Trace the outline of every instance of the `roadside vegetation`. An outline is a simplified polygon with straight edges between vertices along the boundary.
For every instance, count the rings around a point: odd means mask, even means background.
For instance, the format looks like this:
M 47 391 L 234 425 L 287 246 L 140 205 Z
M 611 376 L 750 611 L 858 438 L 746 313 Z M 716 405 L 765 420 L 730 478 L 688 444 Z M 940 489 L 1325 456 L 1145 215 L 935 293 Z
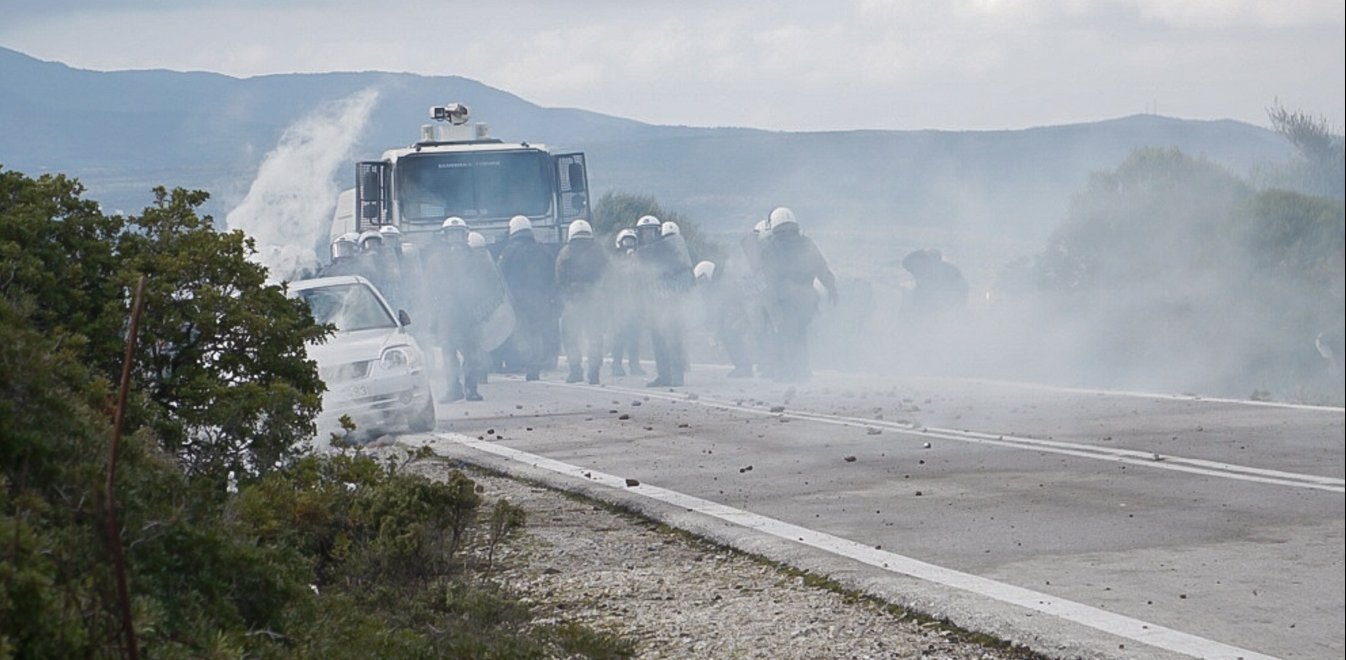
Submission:
M 1255 398 L 1341 404 L 1342 400 L 1343 272 L 1343 138 L 1324 121 L 1277 107 L 1268 111 L 1274 127 L 1296 147 L 1300 156 L 1286 165 L 1265 168 L 1248 181 L 1212 162 L 1171 148 L 1140 148 L 1113 170 L 1092 174 L 1087 187 L 1074 197 L 1067 219 L 1036 258 L 1013 263 L 1001 272 L 1001 289 L 1039 295 L 1058 324 L 1079 328 L 1082 348 L 1078 362 L 1098 379 L 1113 383 L 1148 382 L 1167 374 L 1202 391 Z
M 488 579 L 497 546 L 524 523 L 525 513 L 506 502 L 484 503 L 471 480 L 457 471 L 438 481 L 403 471 L 406 460 L 375 460 L 354 449 L 320 455 L 306 451 L 323 386 L 303 346 L 330 333 L 249 258 L 253 244 L 239 232 L 218 232 L 209 217 L 196 214 L 205 193 L 161 189 L 140 217 L 106 216 L 75 181 L 58 175 L 34 178 L 0 168 L 0 593 L 0 657 L 125 657 L 132 645 L 151 657 L 626 657 L 633 651 L 628 641 L 573 625 L 535 626 L 528 608 Z M 115 501 L 105 496 L 117 391 L 135 282 L 145 277 L 144 306 L 115 478 Z M 113 549 L 124 549 L 129 611 L 119 602 Z M 108 506 L 115 506 L 116 535 L 104 533 Z M 127 616 L 135 635 L 122 633 Z

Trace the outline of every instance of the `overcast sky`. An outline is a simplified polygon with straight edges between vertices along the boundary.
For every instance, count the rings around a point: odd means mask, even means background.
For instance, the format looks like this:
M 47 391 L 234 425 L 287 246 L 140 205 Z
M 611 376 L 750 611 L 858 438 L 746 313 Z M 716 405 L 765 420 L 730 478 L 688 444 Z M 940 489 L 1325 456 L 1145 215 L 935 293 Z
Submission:
M 541 105 L 576 107 L 654 123 L 806 130 L 870 128 L 998 129 L 1095 120 L 1145 112 L 1197 119 L 1232 118 L 1266 126 L 1265 109 L 1274 103 L 1326 118 L 1338 132 L 1343 128 L 1346 49 L 1342 0 L 895 0 L 748 2 L 685 0 L 678 2 L 539 0 L 482 2 L 442 0 L 1 0 L 0 45 L 77 67 L 102 70 L 154 68 L 213 71 L 241 77 L 268 73 L 373 70 L 460 75 L 498 87 Z

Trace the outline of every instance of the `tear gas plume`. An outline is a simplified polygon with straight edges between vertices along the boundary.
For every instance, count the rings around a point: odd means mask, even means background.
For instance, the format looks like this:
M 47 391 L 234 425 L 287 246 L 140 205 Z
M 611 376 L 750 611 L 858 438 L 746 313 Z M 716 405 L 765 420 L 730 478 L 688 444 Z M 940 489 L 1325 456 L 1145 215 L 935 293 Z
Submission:
M 1264 189 L 1205 160 L 1165 150 L 1141 151 L 1075 190 L 1072 205 L 1060 207 L 1053 220 L 1015 221 L 969 203 L 937 226 L 840 212 L 801 212 L 800 223 L 819 246 L 839 279 L 840 305 L 822 305 L 811 329 L 812 364 L 817 368 L 906 376 L 989 378 L 1073 386 L 1333 404 L 1342 404 L 1342 243 L 1341 200 Z M 917 277 L 902 264 L 905 255 L 927 246 L 935 248 L 966 277 L 966 303 L 934 312 L 920 309 Z M 1025 226 L 1056 224 L 1050 238 Z M 845 199 L 836 199 L 833 209 L 849 209 Z M 829 205 L 813 199 L 815 210 Z
M 338 169 L 350 163 L 354 145 L 364 130 L 379 96 L 378 90 L 370 88 L 323 107 L 288 127 L 281 136 L 278 146 L 265 157 L 246 196 L 240 204 L 227 214 L 226 223 L 230 229 L 239 229 L 256 241 L 255 259 L 267 268 L 274 281 L 290 280 L 317 269 L 322 261 L 314 248 L 325 243 L 338 190 L 333 178 Z

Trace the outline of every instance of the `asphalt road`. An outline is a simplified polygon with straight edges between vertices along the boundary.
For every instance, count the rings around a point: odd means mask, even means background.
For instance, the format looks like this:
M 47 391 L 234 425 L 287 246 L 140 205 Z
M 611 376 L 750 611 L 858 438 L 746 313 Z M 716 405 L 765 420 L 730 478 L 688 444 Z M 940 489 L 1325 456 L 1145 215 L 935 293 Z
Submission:
M 1343 409 L 1059 389 L 1032 385 L 964 380 L 906 380 L 821 373 L 803 386 L 726 379 L 723 367 L 697 367 L 683 388 L 647 390 L 638 378 L 609 379 L 603 386 L 565 385 L 554 371 L 538 383 L 499 375 L 482 387 L 486 402 L 439 405 L 439 434 L 405 438 L 411 444 L 430 442 L 445 453 L 624 504 L 720 541 L 831 576 L 844 584 L 1058 656 L 1343 658 L 1343 522 Z

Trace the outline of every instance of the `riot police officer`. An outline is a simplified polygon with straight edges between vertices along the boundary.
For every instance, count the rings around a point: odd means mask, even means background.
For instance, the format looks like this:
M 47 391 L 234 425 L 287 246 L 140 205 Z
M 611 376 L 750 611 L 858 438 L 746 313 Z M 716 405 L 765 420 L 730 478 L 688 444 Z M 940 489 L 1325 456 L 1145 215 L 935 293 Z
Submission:
M 320 270 L 319 276 L 324 277 L 359 274 L 357 259 L 359 253 L 358 240 L 358 234 L 346 233 L 336 238 L 330 245 L 331 262 Z
M 768 228 L 770 233 L 763 246 L 762 261 L 765 278 L 765 302 L 773 333 L 771 357 L 772 377 L 778 380 L 797 381 L 807 379 L 810 375 L 807 340 L 808 327 L 818 310 L 818 291 L 814 285 L 816 279 L 826 292 L 830 303 L 835 305 L 838 298 L 835 277 L 815 243 L 802 233 L 792 211 L 785 207 L 778 207 L 772 211 Z
M 670 221 L 660 224 L 660 238 L 638 247 L 637 253 L 649 288 L 649 301 L 651 340 L 655 354 L 657 373 L 655 379 L 647 383 L 647 387 L 675 387 L 683 385 L 687 362 L 683 338 L 683 316 L 693 281 L 692 267 L 685 242 L 676 223 Z
M 581 378 L 582 345 L 588 356 L 587 380 L 591 384 L 598 384 L 603 358 L 602 347 L 603 339 L 602 316 L 600 312 L 600 286 L 606 273 L 608 259 L 604 249 L 594 240 L 592 229 L 587 221 L 580 219 L 572 222 L 569 227 L 567 242 L 559 251 L 556 262 L 556 280 L 562 301 L 562 322 L 563 343 L 569 368 L 567 383 L 579 382 Z
M 641 297 L 642 287 L 636 253 L 638 242 L 636 230 L 626 227 L 618 232 L 614 241 L 616 252 L 610 266 L 606 288 L 611 319 L 612 353 L 611 375 L 615 377 L 625 376 L 628 371 L 633 375 L 645 375 L 640 363 L 640 348 L 645 304 Z M 622 366 L 624 357 L 628 366 Z
M 525 370 L 526 380 L 532 381 L 540 379 L 540 372 L 552 356 L 547 355 L 547 338 L 556 325 L 555 260 L 545 247 L 537 242 L 533 235 L 531 222 L 526 216 L 518 215 L 509 220 L 508 239 L 499 259 L 499 269 L 513 299 L 517 322 L 514 335 L 515 345 Z

